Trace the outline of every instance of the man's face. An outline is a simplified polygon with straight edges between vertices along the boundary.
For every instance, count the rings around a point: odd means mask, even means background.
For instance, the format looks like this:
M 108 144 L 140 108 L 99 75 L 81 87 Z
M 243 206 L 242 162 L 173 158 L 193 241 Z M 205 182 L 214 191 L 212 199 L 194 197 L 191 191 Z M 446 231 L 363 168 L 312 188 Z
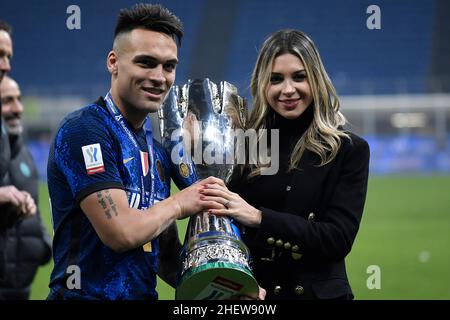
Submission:
M 8 134 L 13 135 L 20 135 L 23 130 L 22 123 L 21 119 L 23 111 L 23 106 L 21 100 L 21 94 L 20 89 L 17 83 L 9 77 L 5 77 L 1 83 L 0 87 L 2 106 L 2 116 L 5 121 Z
M 140 112 L 145 115 L 158 110 L 162 104 L 175 79 L 175 74 L 177 62 L 177 46 L 174 40 L 168 35 L 158 32 L 141 29 L 134 29 L 129 34 L 119 35 L 120 39 L 116 40 L 115 49 L 108 55 L 108 68 L 113 76 L 112 87 L 120 101 L 115 101 L 128 111 L 136 112 Z
M 10 36 L 6 31 L 2 30 L 0 30 L 0 83 L 6 74 L 6 73 L 10 71 L 10 58 L 11 60 L 13 54 L 11 37 Z

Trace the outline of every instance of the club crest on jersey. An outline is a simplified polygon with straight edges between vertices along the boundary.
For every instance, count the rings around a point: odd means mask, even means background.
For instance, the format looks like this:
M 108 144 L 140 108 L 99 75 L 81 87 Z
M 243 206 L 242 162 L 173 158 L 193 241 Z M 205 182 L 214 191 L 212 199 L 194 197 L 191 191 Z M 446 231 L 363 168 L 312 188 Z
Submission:
M 140 151 L 140 153 L 142 169 L 143 176 L 147 176 L 147 175 L 149 171 L 149 157 L 147 152 Z
M 189 171 L 189 167 L 183 162 L 182 161 L 179 165 L 179 171 L 180 175 L 184 178 L 188 178 L 190 173 Z
M 102 156 L 101 147 L 99 143 L 95 143 L 97 144 L 85 145 L 87 146 L 82 146 L 82 151 L 84 159 L 85 165 L 88 175 L 104 172 L 105 170 Z

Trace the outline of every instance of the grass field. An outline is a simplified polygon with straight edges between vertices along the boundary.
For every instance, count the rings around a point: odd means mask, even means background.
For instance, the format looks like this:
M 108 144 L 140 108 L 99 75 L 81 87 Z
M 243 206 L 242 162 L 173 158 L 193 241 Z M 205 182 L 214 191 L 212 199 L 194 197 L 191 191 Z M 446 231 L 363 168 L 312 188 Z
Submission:
M 422 177 L 372 177 L 369 181 L 369 187 L 365 210 L 360 230 L 351 253 L 347 259 L 347 270 L 356 299 L 450 299 L 450 176 Z M 48 282 L 53 263 L 49 264 L 39 269 L 32 287 L 32 299 L 44 299 L 48 293 Z M 51 230 L 47 189 L 43 183 L 40 187 L 40 198 L 42 216 L 49 230 Z M 373 265 L 380 267 L 381 289 L 367 289 L 367 279 L 372 275 L 367 272 L 368 267 Z M 162 281 L 158 281 L 158 289 L 161 299 L 173 299 L 174 291 Z M 180 236 L 183 240 L 187 220 L 179 221 Z

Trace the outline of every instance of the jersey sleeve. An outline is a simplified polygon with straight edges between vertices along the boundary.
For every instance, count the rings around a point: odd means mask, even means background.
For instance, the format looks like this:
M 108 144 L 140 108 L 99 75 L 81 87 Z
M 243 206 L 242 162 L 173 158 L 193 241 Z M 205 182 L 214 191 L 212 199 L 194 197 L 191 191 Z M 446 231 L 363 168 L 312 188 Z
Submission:
M 62 126 L 57 135 L 55 141 L 54 155 L 56 164 L 58 168 L 64 175 L 70 187 L 72 194 L 78 203 L 84 198 L 90 194 L 100 190 L 115 188 L 124 189 L 118 166 L 118 146 L 114 143 L 114 139 L 109 128 L 112 124 L 106 116 L 102 115 L 102 111 L 98 107 L 97 114 L 89 113 L 81 113 L 80 116 L 70 119 Z

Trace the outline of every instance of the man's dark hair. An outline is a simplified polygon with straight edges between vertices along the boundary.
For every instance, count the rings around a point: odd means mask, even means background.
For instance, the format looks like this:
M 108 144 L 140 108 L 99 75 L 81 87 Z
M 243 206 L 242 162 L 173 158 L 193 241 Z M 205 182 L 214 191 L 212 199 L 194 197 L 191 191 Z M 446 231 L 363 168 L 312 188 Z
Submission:
M 114 35 L 114 39 L 120 34 L 128 32 L 138 28 L 142 29 L 151 30 L 164 33 L 170 36 L 175 40 L 176 37 L 180 46 L 183 35 L 183 27 L 180 19 L 163 6 L 158 4 L 154 5 L 141 3 L 133 6 L 133 7 L 121 10 L 118 17 Z
M 0 20 L 0 30 L 6 31 L 11 37 L 12 32 L 12 28 L 9 24 L 5 22 Z

